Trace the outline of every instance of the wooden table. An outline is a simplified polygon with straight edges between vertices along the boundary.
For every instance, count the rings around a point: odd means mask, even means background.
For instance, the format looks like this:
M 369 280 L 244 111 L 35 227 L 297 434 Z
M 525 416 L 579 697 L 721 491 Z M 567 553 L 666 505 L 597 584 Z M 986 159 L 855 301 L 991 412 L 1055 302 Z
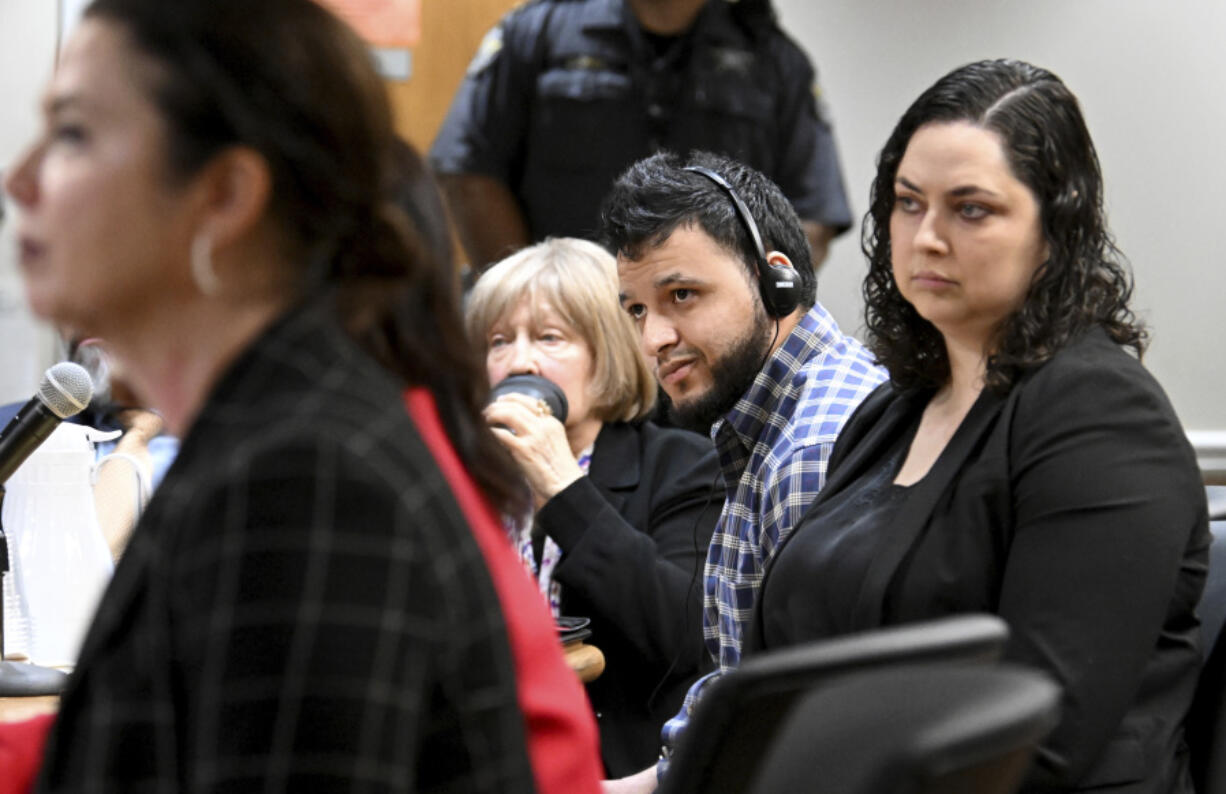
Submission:
M 50 695 L 48 696 L 22 697 L 0 698 L 0 722 L 19 722 L 43 714 L 55 713 L 58 709 L 59 695 Z
M 57 711 L 59 702 L 59 695 L 48 696 L 0 698 L 0 722 L 17 722 L 43 714 L 53 713 Z M 605 661 L 603 654 L 597 647 L 577 641 L 563 645 L 564 657 L 568 665 L 585 684 L 594 680 L 603 672 Z

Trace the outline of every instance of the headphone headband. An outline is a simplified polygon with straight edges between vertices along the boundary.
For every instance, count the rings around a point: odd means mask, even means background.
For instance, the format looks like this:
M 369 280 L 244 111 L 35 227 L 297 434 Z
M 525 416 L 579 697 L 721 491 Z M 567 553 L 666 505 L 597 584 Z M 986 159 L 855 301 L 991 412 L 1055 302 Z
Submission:
M 713 182 L 725 192 L 733 203 L 736 213 L 751 239 L 757 259 L 755 265 L 764 306 L 770 315 L 777 318 L 786 316 L 794 311 L 799 304 L 800 276 L 792 266 L 773 265 L 768 261 L 760 231 L 747 206 L 729 182 L 718 172 L 702 166 L 686 166 L 681 170 L 698 174 Z
M 754 247 L 757 258 L 759 268 L 767 264 L 765 248 L 758 227 L 746 205 L 731 185 L 721 174 L 703 166 L 687 166 L 682 170 L 699 174 L 707 178 L 725 191 L 733 203 L 739 219 L 746 230 Z

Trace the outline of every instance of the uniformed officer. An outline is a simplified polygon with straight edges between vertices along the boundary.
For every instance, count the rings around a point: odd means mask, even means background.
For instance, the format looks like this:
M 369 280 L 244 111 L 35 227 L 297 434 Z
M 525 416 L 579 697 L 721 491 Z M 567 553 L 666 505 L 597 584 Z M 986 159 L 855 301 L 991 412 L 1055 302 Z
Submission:
M 632 163 L 663 148 L 683 153 L 700 148 L 736 157 L 767 175 L 783 189 L 804 222 L 817 266 L 825 257 L 829 240 L 850 226 L 851 218 L 833 137 L 817 91 L 814 70 L 806 56 L 777 26 L 769 0 L 531 0 L 507 14 L 482 42 L 430 153 L 472 265 L 479 269 L 527 243 L 549 236 L 593 237 L 597 226 L 600 203 L 615 178 Z

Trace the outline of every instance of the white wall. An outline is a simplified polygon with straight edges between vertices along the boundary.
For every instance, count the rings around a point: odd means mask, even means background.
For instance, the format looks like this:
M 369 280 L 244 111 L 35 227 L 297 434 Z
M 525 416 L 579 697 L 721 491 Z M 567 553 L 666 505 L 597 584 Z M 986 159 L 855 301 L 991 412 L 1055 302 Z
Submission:
M 0 121 L 0 170 L 8 168 L 39 129 L 38 100 L 55 63 L 56 4 L 47 0 L 0 0 L 0 104 L 4 109 Z M 34 320 L 27 310 L 21 282 L 16 270 L 12 222 L 15 209 L 11 201 L 5 200 L 7 219 L 0 227 L 0 403 L 28 399 L 35 390 L 43 372 L 54 356 L 54 337 L 48 329 Z
M 1153 342 L 1145 360 L 1171 396 L 1187 430 L 1226 432 L 1226 268 L 1221 245 L 1226 225 L 1226 59 L 1226 4 L 1217 0 L 922 0 L 874 0 L 870 2 L 816 2 L 812 0 L 774 0 L 784 26 L 813 58 L 834 119 L 854 214 L 864 214 L 876 156 L 899 116 L 924 88 L 955 66 L 984 57 L 1016 57 L 1058 73 L 1080 99 L 1103 166 L 1111 225 L 1136 277 L 1135 306 L 1150 325 Z M 859 286 L 865 267 L 856 229 L 837 241 L 819 279 L 819 296 L 846 329 L 861 329 L 863 320 Z

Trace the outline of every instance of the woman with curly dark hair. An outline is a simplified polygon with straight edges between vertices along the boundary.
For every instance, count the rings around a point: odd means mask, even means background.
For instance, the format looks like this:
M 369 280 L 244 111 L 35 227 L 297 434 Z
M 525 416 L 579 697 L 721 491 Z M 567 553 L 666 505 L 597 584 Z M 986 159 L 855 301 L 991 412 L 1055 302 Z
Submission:
M 826 487 L 767 571 L 749 647 L 762 649 L 963 612 L 996 612 L 1011 626 L 1006 659 L 1048 672 L 1064 689 L 1061 722 L 1040 748 L 1023 791 L 1065 791 L 1190 792 L 1182 724 L 1194 690 L 1200 659 L 1195 609 L 1204 581 L 1209 540 L 1204 494 L 1194 456 L 1163 390 L 1138 361 L 1146 335 L 1128 307 L 1131 281 L 1105 225 L 1100 166 L 1076 99 L 1054 74 L 1023 62 L 983 61 L 954 70 L 928 89 L 905 113 L 882 150 L 862 239 L 871 267 L 864 286 L 870 347 L 892 376 L 847 423 L 832 454 Z

